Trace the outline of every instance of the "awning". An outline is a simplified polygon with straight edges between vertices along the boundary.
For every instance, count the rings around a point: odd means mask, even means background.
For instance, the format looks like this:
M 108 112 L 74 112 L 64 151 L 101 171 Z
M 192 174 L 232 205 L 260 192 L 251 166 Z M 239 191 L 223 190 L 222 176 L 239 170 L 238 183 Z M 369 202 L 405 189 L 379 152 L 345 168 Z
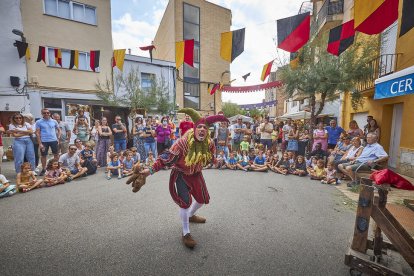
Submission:
M 412 94 L 414 94 L 414 66 L 410 67 L 397 72 L 380 78 L 375 81 L 375 92 L 374 99 L 381 99 Z
M 241 117 L 243 122 L 248 122 L 253 123 L 253 119 L 250 117 L 239 114 L 234 116 L 233 116 L 227 119 L 232 123 L 233 123 L 237 121 L 237 119 Z
M 300 112 L 288 113 L 278 117 L 279 120 L 285 121 L 290 118 L 290 119 L 295 120 L 310 119 L 311 117 L 311 113 L 306 111 L 298 111 Z M 334 115 L 332 114 L 320 114 L 316 117 L 318 118 L 325 117 L 330 117 Z

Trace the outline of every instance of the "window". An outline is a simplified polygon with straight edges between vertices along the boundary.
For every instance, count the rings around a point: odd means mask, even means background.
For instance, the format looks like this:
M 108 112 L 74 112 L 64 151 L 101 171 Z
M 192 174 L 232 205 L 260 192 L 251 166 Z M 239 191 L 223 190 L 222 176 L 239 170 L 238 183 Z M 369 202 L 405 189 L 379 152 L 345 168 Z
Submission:
M 43 98 L 43 106 L 44 108 L 57 109 L 61 109 L 62 107 L 62 103 L 61 99 L 51 98 Z
M 200 108 L 200 24 L 200 10 L 198 7 L 183 3 L 183 22 L 183 35 L 184 39 L 194 39 L 195 43 L 194 48 L 194 67 L 184 64 L 183 68 L 184 82 L 183 93 L 184 91 L 184 107 L 190 107 L 199 110 Z
M 56 48 L 48 47 L 47 50 L 47 55 L 48 65 L 52 67 L 65 68 L 68 69 L 70 65 L 70 58 L 71 54 L 70 50 L 62 49 L 61 48 L 62 63 L 62 67 L 61 66 L 55 63 L 55 56 L 54 49 Z M 89 53 L 83 52 L 79 52 L 79 56 L 78 60 L 79 68 L 75 67 L 71 69 L 73 70 L 92 71 L 90 67 L 90 64 Z M 99 72 L 99 66 L 96 70 L 96 72 Z
M 44 0 L 44 10 L 45 14 L 56 16 L 68 19 L 86 23 L 95 25 L 97 24 L 96 17 L 96 8 L 91 6 L 69 0 Z
M 189 107 L 198 110 L 200 107 L 200 86 L 199 84 L 187 83 L 185 81 L 184 86 L 184 105 L 185 107 Z
M 150 88 L 151 90 L 153 83 L 154 78 L 155 80 L 155 76 L 154 74 L 146 73 L 141 73 L 141 89 L 145 91 L 150 91 Z

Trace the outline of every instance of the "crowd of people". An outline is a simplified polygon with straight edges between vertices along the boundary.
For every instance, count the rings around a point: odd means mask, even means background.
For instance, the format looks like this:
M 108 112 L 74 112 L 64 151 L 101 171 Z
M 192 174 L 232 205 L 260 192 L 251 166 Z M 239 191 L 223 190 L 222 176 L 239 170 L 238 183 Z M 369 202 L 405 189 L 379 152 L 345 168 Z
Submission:
M 82 108 L 78 110 L 72 130 L 61 118 L 59 114 L 53 114 L 47 109 L 42 109 L 42 118 L 36 121 L 31 114 L 13 114 L 7 131 L 0 124 L 0 158 L 3 154 L 1 135 L 7 134 L 14 138 L 13 145 L 14 166 L 16 174 L 16 185 L 11 185 L 4 175 L 0 175 L 0 197 L 12 195 L 18 191 L 27 192 L 40 187 L 47 187 L 65 183 L 77 178 L 95 174 L 99 168 L 105 168 L 105 177 L 109 180 L 115 177 L 119 179 L 132 174 L 135 166 L 149 167 L 153 165 L 158 155 L 169 148 L 177 138 L 182 136 L 195 125 L 188 114 L 177 126 L 170 117 L 137 117 L 129 131 L 119 115 L 111 125 L 105 117 L 89 121 Z M 312 179 L 328 184 L 339 184 L 342 179 L 350 179 L 349 185 L 355 185 L 355 170 L 368 169 L 389 158 L 387 154 L 379 143 L 380 129 L 373 116 L 368 116 L 366 126 L 361 130 L 356 121 L 351 121 L 347 130 L 337 125 L 336 120 L 331 120 L 326 127 L 321 121 L 313 131 L 308 125 L 288 119 L 286 122 L 270 121 L 268 117 L 252 122 L 243 122 L 243 116 L 231 124 L 224 122 L 217 123 L 209 130 L 216 147 L 216 159 L 206 168 L 264 172 L 269 171 L 284 175 L 308 176 Z M 128 137 L 133 144 L 128 148 Z

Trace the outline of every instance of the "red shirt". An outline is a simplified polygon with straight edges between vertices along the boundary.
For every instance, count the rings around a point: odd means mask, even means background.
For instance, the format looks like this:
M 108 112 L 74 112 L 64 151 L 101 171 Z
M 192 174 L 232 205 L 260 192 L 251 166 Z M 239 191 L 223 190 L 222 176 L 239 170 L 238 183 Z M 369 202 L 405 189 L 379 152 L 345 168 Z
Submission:
M 2 134 L 0 134 L 0 146 L 3 146 L 2 139 Z M 0 123 L 0 128 L 2 128 L 3 127 Z M 1 158 L 1 157 L 0 156 L 0 158 Z
M 181 136 L 182 136 L 190 129 L 194 127 L 194 123 L 190 121 L 184 121 L 180 122 L 179 128 L 181 131 Z

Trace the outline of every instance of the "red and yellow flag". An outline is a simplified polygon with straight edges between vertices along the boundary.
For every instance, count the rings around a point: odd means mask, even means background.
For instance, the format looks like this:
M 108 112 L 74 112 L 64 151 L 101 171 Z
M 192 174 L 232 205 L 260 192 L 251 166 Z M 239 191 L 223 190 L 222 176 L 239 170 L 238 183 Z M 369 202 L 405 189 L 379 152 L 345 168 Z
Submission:
M 355 0 L 354 5 L 354 18 L 355 30 L 369 35 L 378 34 L 383 31 L 398 19 L 398 12 L 399 0 Z
M 190 39 L 192 40 L 186 40 L 178 42 L 176 42 L 176 68 L 178 69 L 184 62 L 189 65 L 193 67 L 194 53 L 194 39 Z
M 55 61 L 55 65 L 58 64 L 62 67 L 62 58 L 61 49 L 54 48 L 56 49 L 54 49 Z
M 118 49 L 113 51 L 113 62 L 112 67 L 116 67 L 115 66 L 121 71 L 123 71 L 123 67 L 124 63 L 126 49 Z
M 264 81 L 269 74 L 270 74 L 273 63 L 273 59 L 272 61 L 264 65 L 262 71 L 261 77 L 261 81 Z

